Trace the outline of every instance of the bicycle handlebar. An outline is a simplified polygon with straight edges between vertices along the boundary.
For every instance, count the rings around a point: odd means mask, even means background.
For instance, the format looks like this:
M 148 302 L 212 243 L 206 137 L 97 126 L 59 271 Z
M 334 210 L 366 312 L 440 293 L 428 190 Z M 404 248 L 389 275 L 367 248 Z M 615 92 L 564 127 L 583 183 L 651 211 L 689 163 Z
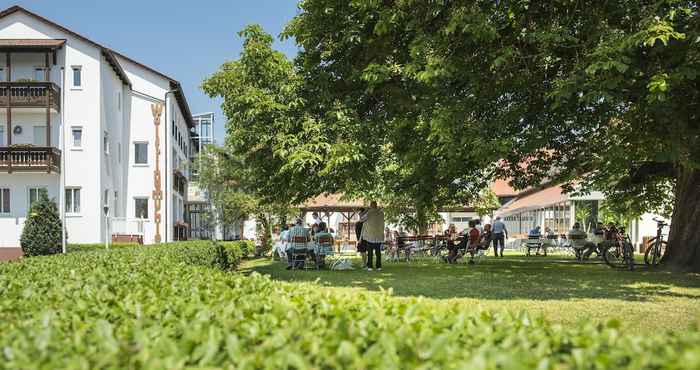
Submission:
M 669 226 L 669 224 L 662 220 L 660 220 L 655 217 L 654 216 L 653 221 L 654 221 L 660 226 Z

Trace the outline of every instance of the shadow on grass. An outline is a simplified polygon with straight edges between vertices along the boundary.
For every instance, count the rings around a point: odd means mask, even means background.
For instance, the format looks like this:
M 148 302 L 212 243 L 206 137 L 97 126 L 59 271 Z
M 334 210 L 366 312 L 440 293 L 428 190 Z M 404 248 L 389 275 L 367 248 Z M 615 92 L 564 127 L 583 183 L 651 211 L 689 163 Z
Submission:
M 637 271 L 615 270 L 596 262 L 580 264 L 560 257 L 507 257 L 503 259 L 489 258 L 475 265 L 460 264 L 450 265 L 427 260 L 418 262 L 385 262 L 381 272 L 368 272 L 358 268 L 348 271 L 309 270 L 287 271 L 285 263 L 266 260 L 248 260 L 243 267 L 243 273 L 257 272 L 282 281 L 315 282 L 324 286 L 358 288 L 374 291 L 391 288 L 395 296 L 421 296 L 438 299 L 465 298 L 496 300 L 526 299 L 531 300 L 612 299 L 641 302 L 665 297 L 695 299 L 700 299 L 700 278 L 696 275 L 666 273 L 641 269 Z M 360 260 L 355 260 L 355 267 L 359 266 Z

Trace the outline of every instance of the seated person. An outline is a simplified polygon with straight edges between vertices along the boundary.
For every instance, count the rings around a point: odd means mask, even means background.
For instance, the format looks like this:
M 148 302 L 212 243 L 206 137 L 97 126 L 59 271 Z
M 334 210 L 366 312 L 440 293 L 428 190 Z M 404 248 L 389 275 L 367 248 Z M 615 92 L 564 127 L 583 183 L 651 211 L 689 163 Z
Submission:
M 492 235 L 491 228 L 492 228 L 490 224 L 485 224 L 483 227 L 483 232 L 480 233 L 478 243 L 471 244 L 474 236 L 470 229 L 470 246 L 468 250 L 470 257 L 469 264 L 474 264 L 474 258 L 476 254 L 480 251 L 485 251 L 489 249 L 491 243 L 491 239 Z
M 537 251 L 536 253 L 538 256 L 543 245 L 541 241 L 540 240 L 542 236 L 541 230 L 541 226 L 537 226 L 530 230 L 528 234 L 528 239 L 531 240 L 527 242 L 528 246 L 528 254 L 530 249 L 535 247 L 536 245 Z
M 273 260 L 276 254 L 280 257 L 280 260 L 286 259 L 287 241 L 287 236 L 289 232 L 289 226 L 285 224 L 283 226 L 279 236 L 279 240 L 275 243 L 272 254 Z
M 300 217 L 295 220 L 295 225 L 291 227 L 287 236 L 288 247 L 287 251 L 288 265 L 287 269 L 289 270 L 293 268 L 295 263 L 294 259 L 297 252 L 304 251 L 307 249 L 307 244 L 310 240 L 308 230 L 303 227 L 303 221 Z M 299 263 L 297 263 L 299 268 Z
M 449 263 L 453 263 L 456 259 L 457 255 L 458 247 L 455 243 L 458 235 L 454 224 L 450 224 L 448 228 L 445 232 L 445 236 L 447 237 L 446 241 L 446 245 L 448 250 L 448 256 L 442 259 Z
M 318 230 L 314 236 L 314 240 L 315 244 L 314 249 L 314 257 L 319 265 L 323 265 L 325 261 L 325 256 L 333 254 L 333 250 L 334 240 L 332 235 L 328 232 L 326 223 L 321 221 L 318 226 Z
M 596 249 L 596 244 L 587 240 L 587 233 L 582 230 L 580 223 L 576 222 L 568 233 L 567 238 L 570 240 L 571 246 L 575 251 L 578 259 L 587 259 Z

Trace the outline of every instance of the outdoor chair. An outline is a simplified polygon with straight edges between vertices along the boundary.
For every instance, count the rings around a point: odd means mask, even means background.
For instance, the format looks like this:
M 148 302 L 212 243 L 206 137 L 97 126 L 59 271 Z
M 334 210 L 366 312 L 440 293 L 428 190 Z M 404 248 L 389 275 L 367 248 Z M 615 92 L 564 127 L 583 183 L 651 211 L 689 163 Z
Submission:
M 583 260 L 585 250 L 586 250 L 590 243 L 587 239 L 587 236 L 583 234 L 580 235 L 576 234 L 570 234 L 567 238 L 569 247 L 572 249 L 577 260 Z
M 459 249 L 457 259 L 463 258 L 463 263 L 479 263 L 483 257 L 485 257 L 488 248 L 483 248 L 481 244 L 476 245 L 472 245 L 468 242 L 466 249 Z M 463 236 L 468 237 L 469 236 Z
M 317 242 L 315 253 L 316 258 L 315 262 L 317 266 L 324 266 L 326 257 L 334 257 L 333 238 L 325 236 L 320 238 Z
M 544 255 L 547 256 L 547 250 L 548 249 L 544 248 L 544 244 L 543 241 L 540 236 L 531 235 L 525 240 L 524 247 L 526 250 L 526 255 L 530 257 L 532 249 L 536 249 L 538 254 L 541 249 L 544 249 Z
M 312 251 L 308 247 L 308 237 L 300 236 L 293 236 L 290 244 L 290 248 L 288 253 L 292 252 L 292 270 L 304 269 L 317 268 L 313 255 Z M 312 267 L 309 265 L 313 265 Z

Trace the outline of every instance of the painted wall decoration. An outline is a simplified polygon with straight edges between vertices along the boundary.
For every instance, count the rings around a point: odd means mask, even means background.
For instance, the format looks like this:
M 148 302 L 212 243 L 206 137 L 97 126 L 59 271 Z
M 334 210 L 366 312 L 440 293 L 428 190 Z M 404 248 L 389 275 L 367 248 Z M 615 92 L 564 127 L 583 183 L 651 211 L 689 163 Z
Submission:
M 163 197 L 161 185 L 160 157 L 161 153 L 160 144 L 160 119 L 163 109 L 163 105 L 159 104 L 152 104 L 151 108 L 154 120 L 155 132 L 155 158 L 154 181 L 154 189 L 152 195 L 154 202 L 155 237 L 154 238 L 155 243 L 161 243 L 161 238 L 160 228 L 161 224 L 161 204 Z

